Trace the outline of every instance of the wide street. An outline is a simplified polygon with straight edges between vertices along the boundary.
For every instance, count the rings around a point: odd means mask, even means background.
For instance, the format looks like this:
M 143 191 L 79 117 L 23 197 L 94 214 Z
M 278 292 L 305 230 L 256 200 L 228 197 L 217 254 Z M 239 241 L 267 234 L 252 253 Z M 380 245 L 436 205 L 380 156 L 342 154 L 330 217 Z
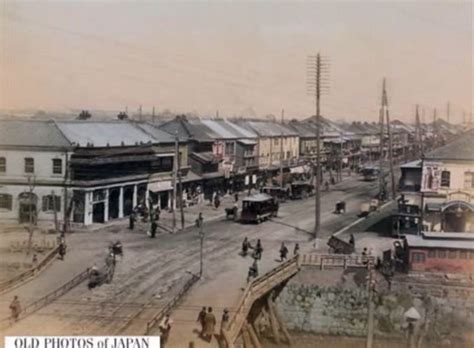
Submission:
M 113 282 L 90 291 L 84 282 L 54 302 L 6 330 L 3 335 L 53 335 L 108 334 L 118 333 L 143 304 L 148 304 L 147 309 L 125 330 L 127 334 L 143 334 L 147 320 L 169 300 L 191 276 L 189 272 L 198 273 L 200 249 L 199 237 L 195 228 L 175 234 L 162 233 L 153 241 L 144 234 L 130 231 L 122 225 L 99 231 L 78 233 L 70 236 L 68 244 L 75 250 L 71 254 L 76 260 L 70 272 L 65 267 L 63 279 L 51 279 L 52 270 L 47 270 L 37 278 L 2 296 L 1 303 L 4 311 L 14 294 L 18 294 L 24 305 L 44 295 L 45 289 L 56 288 L 93 263 L 102 264 L 108 242 L 118 238 L 123 242 L 125 255 L 118 263 Z M 261 273 L 277 265 L 279 245 L 285 241 L 292 254 L 295 243 L 300 243 L 302 252 L 314 249 L 310 234 L 314 226 L 314 196 L 305 200 L 291 201 L 281 204 L 278 218 L 258 225 L 245 225 L 229 221 L 216 221 L 205 224 L 204 261 L 204 276 L 195 287 L 204 289 L 199 294 L 200 303 L 180 309 L 175 322 L 187 322 L 193 326 L 200 306 L 217 303 L 216 315 L 219 319 L 224 307 L 232 308 L 232 303 L 226 303 L 230 292 L 237 297 L 245 283 L 247 271 L 251 261 L 239 255 L 242 239 L 247 236 L 253 244 L 260 238 L 264 248 Z M 321 238 L 326 237 L 357 219 L 361 203 L 366 201 L 377 191 L 377 182 L 364 182 L 357 176 L 353 175 L 323 194 L 321 202 L 322 213 Z M 343 215 L 332 214 L 337 200 L 346 200 L 347 212 Z M 325 241 L 321 241 L 320 248 L 326 250 Z M 50 269 L 62 266 L 53 264 Z M 217 300 L 222 295 L 222 301 Z

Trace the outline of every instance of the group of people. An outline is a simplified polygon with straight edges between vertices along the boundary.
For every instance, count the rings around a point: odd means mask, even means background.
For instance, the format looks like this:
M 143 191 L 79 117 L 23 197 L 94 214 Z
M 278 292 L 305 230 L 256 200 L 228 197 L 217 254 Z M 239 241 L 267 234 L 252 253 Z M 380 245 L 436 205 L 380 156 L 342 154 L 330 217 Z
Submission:
M 155 209 L 148 209 L 144 203 L 135 207 L 132 212 L 129 216 L 129 229 L 134 231 L 135 223 L 137 222 L 140 215 L 142 216 L 143 222 L 148 222 L 148 217 L 150 220 L 150 227 L 149 236 L 154 239 L 156 236 L 158 226 L 158 222 L 160 218 L 161 211 L 158 205 Z
M 208 342 L 212 342 L 212 337 L 215 336 L 215 329 L 217 322 L 215 315 L 214 315 L 212 307 L 203 307 L 201 311 L 199 312 L 197 320 L 201 326 L 201 330 L 199 336 L 204 340 Z M 230 319 L 230 317 L 228 309 L 224 309 L 221 321 L 221 337 L 222 335 L 222 331 L 227 328 L 228 323 Z

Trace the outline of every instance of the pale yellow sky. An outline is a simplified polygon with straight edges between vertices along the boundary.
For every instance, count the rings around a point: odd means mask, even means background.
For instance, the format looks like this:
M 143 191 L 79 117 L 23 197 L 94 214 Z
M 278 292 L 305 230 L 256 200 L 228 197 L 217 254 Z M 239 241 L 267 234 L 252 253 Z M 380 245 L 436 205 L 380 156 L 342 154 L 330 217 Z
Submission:
M 472 110 L 473 98 L 472 2 L 454 1 L 435 2 L 421 1 L 404 2 L 370 1 L 234 2 L 203 1 L 171 2 L 116 1 L 72 2 L 2 1 L 1 12 L 0 108 L 77 109 L 123 109 L 136 110 L 141 103 L 144 111 L 169 109 L 178 112 L 194 111 L 204 115 L 214 115 L 217 108 L 223 116 L 239 115 L 251 107 L 259 117 L 269 113 L 279 115 L 283 107 L 287 117 L 303 117 L 314 112 L 314 103 L 306 93 L 306 56 L 319 51 L 330 60 L 330 92 L 323 96 L 322 113 L 333 118 L 377 120 L 382 76 L 387 78 L 390 106 L 393 117 L 411 121 L 416 102 L 425 108 L 427 121 L 432 118 L 432 108 L 437 107 L 439 116 L 446 116 L 446 102 L 451 101 L 452 120 L 461 121 L 463 109 L 468 113 Z

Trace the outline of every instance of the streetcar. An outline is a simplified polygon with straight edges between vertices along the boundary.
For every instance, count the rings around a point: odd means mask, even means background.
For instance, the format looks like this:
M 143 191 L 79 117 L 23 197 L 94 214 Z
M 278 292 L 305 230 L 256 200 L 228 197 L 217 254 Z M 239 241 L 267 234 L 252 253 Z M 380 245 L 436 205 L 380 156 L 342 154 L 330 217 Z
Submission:
M 277 215 L 279 205 L 276 198 L 264 193 L 259 193 L 252 196 L 247 197 L 242 200 L 242 209 L 240 222 L 244 223 L 259 223 Z

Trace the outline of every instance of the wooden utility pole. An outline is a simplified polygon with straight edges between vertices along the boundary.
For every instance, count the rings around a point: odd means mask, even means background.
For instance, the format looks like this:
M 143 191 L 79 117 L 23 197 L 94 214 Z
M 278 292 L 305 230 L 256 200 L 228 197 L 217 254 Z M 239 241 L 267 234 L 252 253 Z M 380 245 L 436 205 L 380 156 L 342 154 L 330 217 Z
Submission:
M 177 135 L 175 137 L 175 150 L 177 154 L 177 173 L 178 179 L 179 191 L 178 193 L 180 198 L 179 201 L 180 208 L 181 226 L 181 230 L 184 230 L 185 226 L 184 208 L 183 203 L 183 193 L 182 180 L 181 169 L 181 165 L 180 161 L 181 161 L 179 150 L 179 139 Z
M 284 185 L 283 174 L 283 138 L 283 133 L 282 131 L 280 138 L 280 186 L 282 189 Z
M 340 134 L 340 153 L 338 173 L 338 181 L 342 181 L 342 177 L 343 159 L 343 140 L 342 131 Z
M 384 175 L 383 171 L 384 159 L 384 119 L 386 110 L 388 103 L 386 92 L 386 82 L 384 77 L 383 82 L 383 87 L 381 105 L 379 118 L 380 122 L 380 143 L 379 174 L 379 196 L 382 197 L 382 193 L 385 187 L 384 182 Z
M 434 108 L 433 117 L 433 131 L 434 147 L 437 147 L 438 138 L 437 125 L 437 110 L 438 109 Z
M 320 204 L 320 187 L 322 178 L 321 161 L 321 148 L 320 144 L 321 138 L 321 126 L 320 103 L 321 94 L 323 87 L 323 74 L 328 72 L 324 70 L 327 66 L 322 60 L 321 56 L 319 53 L 315 56 L 309 56 L 307 70 L 308 68 L 308 93 L 315 98 L 316 124 L 316 164 L 313 170 L 314 170 L 316 179 L 315 192 L 315 219 L 314 238 L 316 242 L 320 232 L 321 209 Z
M 65 169 L 64 190 L 64 200 L 63 204 L 64 210 L 63 215 L 64 219 L 63 224 L 63 234 L 64 240 L 66 237 L 66 233 L 69 232 L 69 221 L 71 212 L 70 211 L 68 204 L 69 199 L 68 196 L 68 188 L 70 173 L 70 169 L 69 156 L 67 152 L 65 152 Z M 72 201 L 71 199 L 71 203 L 72 205 Z
M 140 105 L 139 108 L 139 120 L 141 123 L 142 119 L 142 105 Z
M 393 161 L 393 152 L 392 141 L 391 128 L 390 121 L 389 112 L 390 111 L 386 110 L 386 115 L 387 127 L 389 142 L 389 163 L 391 176 L 391 180 L 392 198 L 395 199 L 396 197 L 396 190 L 395 177 Z
M 284 109 L 282 109 L 281 114 L 281 124 L 284 125 Z
M 155 106 L 153 106 L 152 113 L 152 123 L 154 124 L 156 120 L 155 119 Z
M 422 157 L 424 153 L 424 149 L 422 136 L 422 132 L 420 122 L 419 111 L 419 107 L 417 103 L 416 108 L 416 134 L 417 138 L 416 140 L 418 144 L 417 149 L 418 147 L 418 157 L 420 158 Z
M 172 215 L 172 229 L 173 233 L 175 232 L 176 228 L 176 212 L 177 189 L 176 185 L 177 181 L 178 155 L 179 150 L 178 149 L 178 144 L 177 140 L 178 136 L 176 131 L 175 138 L 175 154 L 173 164 L 173 174 L 172 179 L 173 193 L 171 205 Z

